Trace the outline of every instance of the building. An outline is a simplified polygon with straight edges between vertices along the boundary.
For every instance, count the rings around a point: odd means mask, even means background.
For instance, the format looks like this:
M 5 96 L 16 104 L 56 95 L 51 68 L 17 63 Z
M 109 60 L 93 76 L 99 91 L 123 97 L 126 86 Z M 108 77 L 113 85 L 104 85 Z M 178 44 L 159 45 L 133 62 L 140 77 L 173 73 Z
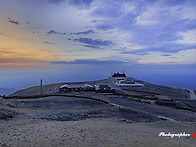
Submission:
M 107 85 L 95 85 L 95 91 L 100 92 L 109 92 L 113 91 L 113 89 Z
M 117 73 L 113 73 L 112 77 L 114 78 L 118 78 L 120 77 L 123 78 L 121 77 L 125 78 L 126 76 L 124 72 L 121 74 L 118 72 Z
M 59 91 L 87 91 L 95 89 L 94 88 L 94 87 L 88 84 L 66 84 L 64 85 L 63 85 L 59 87 Z
M 116 85 L 123 89 L 129 89 L 133 87 L 144 87 L 144 84 L 141 84 L 134 81 L 126 80 L 120 80 L 114 84 L 116 84 Z
M 140 87 L 144 87 L 144 84 L 138 83 L 134 81 L 128 79 L 125 73 L 123 72 L 122 74 L 118 72 L 116 73 L 114 73 L 111 77 L 113 81 L 113 83 L 122 89 L 130 89 L 135 87 L 139 88 Z
M 118 82 L 120 80 L 126 80 L 126 74 L 123 72 L 122 74 L 118 72 L 117 73 L 113 73 L 111 77 L 114 83 Z

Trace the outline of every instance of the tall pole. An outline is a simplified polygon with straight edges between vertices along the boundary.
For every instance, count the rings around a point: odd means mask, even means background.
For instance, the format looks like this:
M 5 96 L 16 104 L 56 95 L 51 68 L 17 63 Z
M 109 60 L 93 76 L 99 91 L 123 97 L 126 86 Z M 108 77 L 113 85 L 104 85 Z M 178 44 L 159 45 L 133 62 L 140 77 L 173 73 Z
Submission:
M 42 80 L 41 78 L 40 83 L 40 93 L 42 96 L 43 92 L 42 81 Z

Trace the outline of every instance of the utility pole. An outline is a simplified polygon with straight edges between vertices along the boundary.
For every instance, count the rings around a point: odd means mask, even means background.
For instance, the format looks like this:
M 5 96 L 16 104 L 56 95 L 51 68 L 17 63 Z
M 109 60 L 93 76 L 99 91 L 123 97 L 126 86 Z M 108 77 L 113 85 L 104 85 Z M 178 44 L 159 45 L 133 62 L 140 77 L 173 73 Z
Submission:
M 43 93 L 42 80 L 41 78 L 40 83 L 40 95 L 44 94 Z

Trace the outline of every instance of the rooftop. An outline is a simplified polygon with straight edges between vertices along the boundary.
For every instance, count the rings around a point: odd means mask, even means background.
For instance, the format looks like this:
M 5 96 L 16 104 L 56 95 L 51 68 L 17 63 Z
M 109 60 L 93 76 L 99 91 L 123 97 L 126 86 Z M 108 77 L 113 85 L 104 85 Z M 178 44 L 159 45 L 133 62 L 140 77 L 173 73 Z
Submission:
M 117 73 L 113 73 L 112 77 L 126 77 L 125 73 L 123 72 L 121 75 L 118 71 Z

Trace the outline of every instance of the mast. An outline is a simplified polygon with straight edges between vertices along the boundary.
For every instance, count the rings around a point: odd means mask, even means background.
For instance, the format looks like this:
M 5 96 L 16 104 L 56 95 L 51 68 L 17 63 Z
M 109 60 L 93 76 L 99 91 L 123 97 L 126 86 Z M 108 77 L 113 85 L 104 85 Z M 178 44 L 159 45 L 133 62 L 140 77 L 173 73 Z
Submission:
M 43 86 L 42 82 L 43 82 L 41 78 L 40 83 L 40 95 L 44 94 L 43 93 L 43 89 L 42 84 Z

